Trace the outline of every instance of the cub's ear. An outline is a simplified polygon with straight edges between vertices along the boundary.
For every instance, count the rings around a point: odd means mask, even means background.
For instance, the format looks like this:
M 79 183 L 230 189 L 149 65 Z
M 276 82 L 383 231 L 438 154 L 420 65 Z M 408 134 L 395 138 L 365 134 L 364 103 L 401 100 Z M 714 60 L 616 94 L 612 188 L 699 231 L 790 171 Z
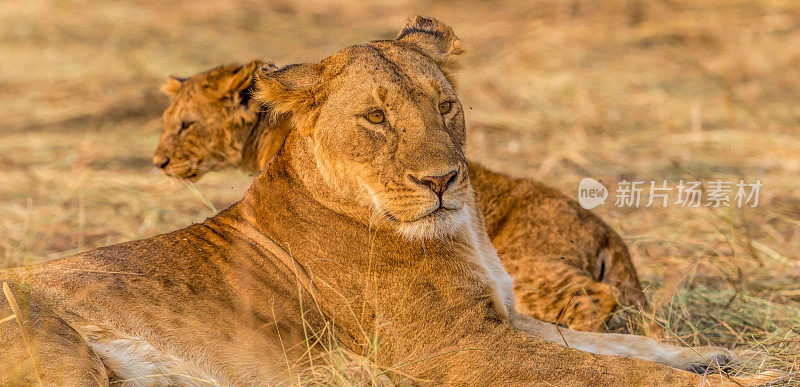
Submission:
M 174 76 L 169 76 L 166 81 L 161 87 L 161 91 L 171 97 L 174 97 L 182 85 L 188 78 L 181 78 Z
M 309 133 L 315 123 L 319 106 L 325 97 L 321 81 L 323 74 L 323 66 L 319 64 L 293 64 L 278 69 L 262 66 L 256 76 L 256 90 L 254 94 L 254 99 L 271 110 L 274 119 L 278 119 L 282 116 L 290 117 L 293 126 L 302 132 Z
M 452 74 L 456 72 L 460 66 L 458 61 L 459 57 L 464 51 L 463 45 L 461 41 L 455 34 L 451 27 L 435 19 L 418 16 L 413 19 L 408 20 L 398 34 L 396 40 L 416 46 L 418 51 L 430 58 L 436 63 L 451 83 L 453 83 Z

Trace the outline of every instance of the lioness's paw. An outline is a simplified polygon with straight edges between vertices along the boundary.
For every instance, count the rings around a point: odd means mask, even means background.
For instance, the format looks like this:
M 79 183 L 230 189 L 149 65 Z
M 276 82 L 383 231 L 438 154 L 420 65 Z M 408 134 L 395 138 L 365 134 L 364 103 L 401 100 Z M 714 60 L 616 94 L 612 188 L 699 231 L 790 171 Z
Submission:
M 725 370 L 736 358 L 732 352 L 724 348 L 709 346 L 695 347 L 687 350 L 691 352 L 689 355 L 692 359 L 676 367 L 684 370 L 694 372 L 699 374 L 710 373 L 717 373 L 721 370 Z

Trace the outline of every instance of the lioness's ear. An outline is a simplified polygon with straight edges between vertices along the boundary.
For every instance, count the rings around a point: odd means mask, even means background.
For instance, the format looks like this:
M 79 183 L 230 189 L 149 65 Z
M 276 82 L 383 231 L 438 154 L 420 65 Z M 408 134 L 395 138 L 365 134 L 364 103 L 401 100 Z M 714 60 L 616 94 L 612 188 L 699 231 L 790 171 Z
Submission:
M 173 98 L 182 85 L 184 81 L 189 78 L 180 78 L 173 76 L 169 76 L 166 81 L 161 87 L 161 91 Z
M 231 91 L 240 91 L 252 85 L 256 74 L 262 67 L 275 68 L 274 64 L 270 62 L 266 62 L 259 60 L 254 60 L 242 66 L 231 74 L 227 81 L 226 88 Z
M 400 31 L 396 39 L 401 42 L 410 43 L 417 47 L 420 52 L 433 60 L 447 77 L 451 84 L 453 83 L 452 75 L 458 70 L 459 64 L 458 58 L 464 51 L 463 45 L 461 41 L 455 34 L 451 27 L 432 18 L 426 18 L 421 16 L 417 16 L 406 23 Z
M 324 98 L 322 87 L 320 87 L 320 81 L 322 77 L 322 64 L 293 64 L 276 69 L 263 66 L 256 74 L 256 91 L 253 95 L 255 99 L 270 110 L 275 118 L 286 116 L 290 117 L 294 127 L 303 132 L 310 131 L 316 120 L 318 108 Z
M 254 85 L 256 74 L 263 67 L 273 69 L 278 68 L 271 62 L 265 62 L 261 60 L 253 60 L 233 72 L 226 81 L 224 87 L 225 92 L 224 96 L 237 94 L 240 106 L 247 107 L 252 97 L 252 92 L 255 90 L 250 88 Z

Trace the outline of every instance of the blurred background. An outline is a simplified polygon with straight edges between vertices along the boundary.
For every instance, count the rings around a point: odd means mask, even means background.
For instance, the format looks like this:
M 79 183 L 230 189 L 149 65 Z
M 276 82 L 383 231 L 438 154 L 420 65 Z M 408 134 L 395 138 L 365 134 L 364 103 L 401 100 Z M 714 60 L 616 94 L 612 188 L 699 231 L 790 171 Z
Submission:
M 235 171 L 209 174 L 192 188 L 162 176 L 150 162 L 161 129 L 160 116 L 169 100 L 157 90 L 167 75 L 187 76 L 221 64 L 261 58 L 283 64 L 319 60 L 348 45 L 394 37 L 406 19 L 417 14 L 433 16 L 451 25 L 468 49 L 458 87 L 468 123 L 468 156 L 492 168 L 515 176 L 538 179 L 577 199 L 578 182 L 585 176 L 600 180 L 612 190 L 608 201 L 593 210 L 625 237 L 659 320 L 673 332 L 667 340 L 694 345 L 713 343 L 741 351 L 745 372 L 777 368 L 789 372 L 782 382 L 797 382 L 800 355 L 800 2 L 788 0 L 457 1 L 389 1 L 370 3 L 359 1 L 120 1 L 4 0 L 0 23 L 0 267 L 48 261 L 98 246 L 151 236 L 200 221 L 241 198 L 251 178 Z M 667 181 L 674 187 L 679 180 L 762 181 L 758 208 L 615 207 L 614 190 L 622 180 Z

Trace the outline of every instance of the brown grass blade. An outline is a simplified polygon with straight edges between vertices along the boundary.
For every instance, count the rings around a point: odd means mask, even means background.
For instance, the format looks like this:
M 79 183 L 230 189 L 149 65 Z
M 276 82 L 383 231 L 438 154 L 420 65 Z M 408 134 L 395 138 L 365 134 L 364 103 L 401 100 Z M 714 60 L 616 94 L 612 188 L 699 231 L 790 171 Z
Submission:
M 7 282 L 3 282 L 3 291 L 8 302 L 15 316 L 25 345 L 32 362 L 37 381 L 39 385 L 43 385 L 38 369 L 38 365 L 33 353 L 29 340 L 19 317 L 22 316 L 21 311 Z

